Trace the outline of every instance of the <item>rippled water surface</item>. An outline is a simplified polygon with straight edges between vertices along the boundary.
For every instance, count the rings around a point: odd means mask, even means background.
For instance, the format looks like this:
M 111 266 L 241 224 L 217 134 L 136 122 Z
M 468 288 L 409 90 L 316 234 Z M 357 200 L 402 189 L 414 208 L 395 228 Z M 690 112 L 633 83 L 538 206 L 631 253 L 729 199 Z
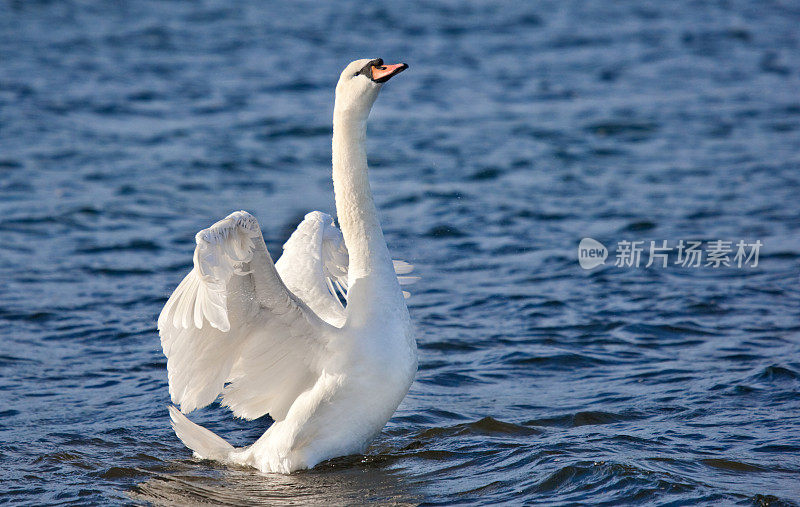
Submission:
M 145 1 L 133 2 L 0 0 L 0 498 L 2 503 L 362 503 L 566 503 L 783 504 L 800 499 L 800 335 L 798 273 L 800 246 L 800 7 L 790 1 L 624 2 L 307 2 Z M 392 255 L 416 264 L 420 276 L 408 305 L 418 329 L 420 370 L 409 395 L 366 456 L 344 457 L 292 476 L 272 476 L 195 460 L 169 429 L 165 364 L 155 327 L 157 313 L 190 265 L 194 233 L 234 210 L 246 209 L 258 216 L 273 257 L 307 210 L 334 212 L 329 162 L 333 87 L 342 67 L 352 59 L 377 56 L 410 63 L 410 69 L 386 86 L 373 112 L 368 141 L 373 185 Z M 581 270 L 575 247 L 583 236 L 614 246 L 619 240 L 761 240 L 764 245 L 757 268 L 614 268 Z M 270 421 L 239 422 L 213 405 L 192 417 L 240 446 L 255 440 Z

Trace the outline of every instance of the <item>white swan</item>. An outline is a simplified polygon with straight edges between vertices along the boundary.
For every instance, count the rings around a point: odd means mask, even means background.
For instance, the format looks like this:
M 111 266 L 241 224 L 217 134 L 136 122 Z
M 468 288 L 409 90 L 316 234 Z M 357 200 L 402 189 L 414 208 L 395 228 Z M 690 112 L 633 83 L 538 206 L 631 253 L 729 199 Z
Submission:
M 354 61 L 343 70 L 336 88 L 333 129 L 333 183 L 341 233 L 326 213 L 310 212 L 284 246 L 283 256 L 273 265 L 255 217 L 244 211 L 236 212 L 197 234 L 193 269 L 178 286 L 159 315 L 158 326 L 167 363 L 171 399 L 185 413 L 210 404 L 222 393 L 222 403 L 239 416 L 250 420 L 268 413 L 276 422 L 249 447 L 236 448 L 170 406 L 172 425 L 179 438 L 199 457 L 252 466 L 264 472 L 290 473 L 338 456 L 361 453 L 379 433 L 407 393 L 417 369 L 416 343 L 397 275 L 410 272 L 410 264 L 391 261 L 369 185 L 365 141 L 367 117 L 383 83 L 408 67 L 404 64 L 384 65 L 382 59 Z M 344 307 L 337 292 L 347 301 Z

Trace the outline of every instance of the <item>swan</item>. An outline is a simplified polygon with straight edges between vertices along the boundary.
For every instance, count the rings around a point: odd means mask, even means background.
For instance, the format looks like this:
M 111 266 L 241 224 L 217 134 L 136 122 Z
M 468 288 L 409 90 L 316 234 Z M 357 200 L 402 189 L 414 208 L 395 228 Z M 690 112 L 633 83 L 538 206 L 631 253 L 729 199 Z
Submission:
M 255 216 L 239 210 L 197 234 L 192 269 L 169 298 L 157 320 L 161 343 L 166 358 L 171 402 L 169 409 L 173 431 L 196 457 L 252 467 L 266 473 L 290 473 L 338 456 L 364 453 L 370 442 L 379 434 L 409 390 L 417 369 L 417 349 L 401 283 L 415 279 L 406 275 L 413 266 L 391 259 L 370 188 L 365 143 L 367 117 L 384 83 L 407 68 L 405 63 L 386 65 L 381 58 L 355 60 L 342 71 L 335 90 L 332 149 L 333 182 L 340 232 L 329 215 L 318 211 L 308 213 L 283 247 L 283 255 L 273 264 Z M 217 435 L 183 415 L 214 402 L 221 394 L 221 404 L 231 409 L 235 416 L 252 420 L 268 413 L 275 422 L 251 445 L 237 449 Z

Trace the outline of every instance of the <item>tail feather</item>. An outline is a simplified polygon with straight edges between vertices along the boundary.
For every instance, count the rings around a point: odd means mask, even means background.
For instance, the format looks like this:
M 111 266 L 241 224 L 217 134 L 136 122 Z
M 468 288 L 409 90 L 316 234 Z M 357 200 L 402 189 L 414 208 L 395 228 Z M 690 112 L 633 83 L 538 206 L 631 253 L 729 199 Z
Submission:
M 230 453 L 236 449 L 223 439 L 209 430 L 191 421 L 175 407 L 170 405 L 169 410 L 173 429 L 180 440 L 200 458 L 221 461 L 228 461 L 230 458 Z

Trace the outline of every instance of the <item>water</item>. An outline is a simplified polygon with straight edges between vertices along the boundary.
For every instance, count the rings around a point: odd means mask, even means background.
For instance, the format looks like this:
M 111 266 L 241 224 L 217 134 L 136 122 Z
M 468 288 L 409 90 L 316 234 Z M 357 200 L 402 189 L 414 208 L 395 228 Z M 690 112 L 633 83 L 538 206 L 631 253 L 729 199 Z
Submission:
M 562 503 L 783 504 L 800 499 L 800 343 L 798 265 L 800 258 L 800 10 L 793 2 L 406 2 L 337 3 L 188 1 L 117 2 L 0 1 L 0 454 L 2 503 L 360 503 L 367 500 L 413 504 Z M 407 398 L 366 456 L 346 457 L 291 476 L 271 476 L 194 460 L 168 427 L 165 362 L 155 328 L 156 314 L 190 265 L 194 233 L 236 209 L 257 214 L 273 256 L 307 210 L 333 211 L 329 156 L 333 85 L 342 67 L 354 58 L 375 57 L 410 63 L 410 69 L 386 86 L 373 112 L 369 137 L 372 182 L 393 256 L 414 262 L 421 277 L 408 304 L 419 333 L 420 370 Z M 758 268 L 579 269 L 575 247 L 586 236 L 612 247 L 620 240 L 761 240 L 763 244 Z M 217 406 L 192 416 L 240 446 L 255 440 L 270 421 L 238 422 Z

